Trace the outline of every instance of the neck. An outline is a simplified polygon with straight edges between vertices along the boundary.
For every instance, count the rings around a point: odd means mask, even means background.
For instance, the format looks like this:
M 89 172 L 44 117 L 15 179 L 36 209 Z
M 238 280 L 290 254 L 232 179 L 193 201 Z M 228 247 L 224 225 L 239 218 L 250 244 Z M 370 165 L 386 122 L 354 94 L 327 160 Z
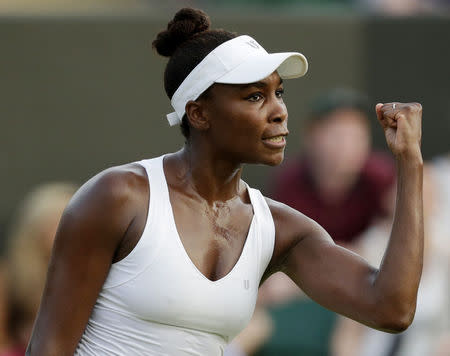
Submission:
M 242 169 L 242 164 L 233 162 L 222 157 L 211 151 L 210 147 L 198 147 L 200 146 L 187 143 L 182 150 L 176 153 L 179 168 L 177 176 L 183 181 L 185 187 L 197 194 L 211 204 L 217 201 L 226 201 L 237 197 L 241 191 L 240 186 L 240 181 Z

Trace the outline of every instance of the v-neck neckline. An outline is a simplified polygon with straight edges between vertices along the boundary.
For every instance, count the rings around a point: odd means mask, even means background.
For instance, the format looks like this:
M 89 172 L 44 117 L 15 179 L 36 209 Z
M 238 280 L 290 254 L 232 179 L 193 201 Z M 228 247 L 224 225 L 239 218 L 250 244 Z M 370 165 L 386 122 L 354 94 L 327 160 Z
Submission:
M 255 207 L 251 192 L 249 186 L 244 182 L 246 186 L 253 212 L 253 214 L 245 240 L 240 254 L 236 262 L 228 273 L 216 280 L 209 279 L 205 274 L 204 275 L 192 260 L 187 251 L 183 243 L 176 224 L 175 219 L 173 208 L 170 198 L 169 185 L 168 185 L 164 169 L 164 159 L 166 156 L 165 154 L 161 159 L 162 179 L 164 187 L 164 192 L 166 195 L 170 212 L 169 213 L 170 224 L 173 229 L 177 243 L 182 251 L 182 253 L 185 257 L 189 265 L 191 265 L 194 271 L 201 276 L 201 278 L 208 282 L 213 284 L 217 284 L 222 282 L 229 278 L 239 266 L 241 261 L 246 253 L 249 243 L 250 238 L 254 235 L 253 233 L 256 217 Z

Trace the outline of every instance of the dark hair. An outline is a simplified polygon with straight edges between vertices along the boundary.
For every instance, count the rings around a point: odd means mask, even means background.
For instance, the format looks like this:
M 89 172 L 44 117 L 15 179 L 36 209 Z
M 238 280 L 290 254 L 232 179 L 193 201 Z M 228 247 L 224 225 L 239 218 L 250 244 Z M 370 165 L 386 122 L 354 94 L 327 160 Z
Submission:
M 191 71 L 214 49 L 221 44 L 237 36 L 238 35 L 221 29 L 213 30 L 210 29 L 210 20 L 207 14 L 201 10 L 189 8 L 183 8 L 176 13 L 173 19 L 167 24 L 167 29 L 158 33 L 156 38 L 151 44 L 161 56 L 170 57 L 165 69 L 164 78 L 164 88 L 170 100 L 176 90 Z M 184 136 L 188 139 L 190 130 L 187 118 L 185 113 L 182 119 L 181 129 Z
M 309 112 L 309 122 L 319 120 L 336 110 L 344 108 L 353 109 L 362 113 L 366 116 L 370 116 L 369 101 L 367 96 L 354 90 L 346 88 L 335 88 L 318 96 L 311 104 Z

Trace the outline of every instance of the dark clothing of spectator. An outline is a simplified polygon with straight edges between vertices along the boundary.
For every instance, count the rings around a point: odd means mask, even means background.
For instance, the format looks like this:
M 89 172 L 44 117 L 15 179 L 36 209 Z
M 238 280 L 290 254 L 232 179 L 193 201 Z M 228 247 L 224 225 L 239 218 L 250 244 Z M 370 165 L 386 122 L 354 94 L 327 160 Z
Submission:
M 287 162 L 276 177 L 271 190 L 273 198 L 286 204 L 308 216 L 322 225 L 337 243 L 350 243 L 369 226 L 375 216 L 383 213 L 383 198 L 391 187 L 395 179 L 395 171 L 392 159 L 384 153 L 372 153 L 366 163 L 356 183 L 344 198 L 337 202 L 326 202 L 318 191 L 308 168 L 308 163 L 305 158 L 299 157 Z

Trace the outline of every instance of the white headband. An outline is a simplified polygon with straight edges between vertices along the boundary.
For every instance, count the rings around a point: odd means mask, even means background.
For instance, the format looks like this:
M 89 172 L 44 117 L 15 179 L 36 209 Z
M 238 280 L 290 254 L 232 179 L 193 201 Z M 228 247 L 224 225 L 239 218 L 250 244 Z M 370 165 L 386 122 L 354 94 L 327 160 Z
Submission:
M 237 84 L 247 84 L 262 80 L 277 70 L 281 78 L 286 79 L 301 77 L 307 72 L 308 64 L 306 57 L 297 52 L 274 53 L 270 54 L 250 36 L 244 35 L 232 39 L 221 44 L 212 51 L 191 71 L 178 88 L 171 99 L 171 103 L 175 111 L 167 115 L 170 126 L 180 124 L 185 111 L 186 102 L 195 100 L 214 83 Z

